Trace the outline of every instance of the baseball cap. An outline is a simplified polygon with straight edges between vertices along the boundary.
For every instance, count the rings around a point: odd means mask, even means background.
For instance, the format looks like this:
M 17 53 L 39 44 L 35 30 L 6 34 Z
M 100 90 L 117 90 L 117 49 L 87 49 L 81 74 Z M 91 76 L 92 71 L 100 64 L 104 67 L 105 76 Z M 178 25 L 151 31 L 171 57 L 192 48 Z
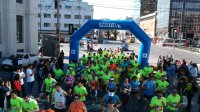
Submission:
M 111 81 L 114 81 L 114 78 L 110 78 Z
M 68 69 L 72 70 L 74 68 L 71 67 Z

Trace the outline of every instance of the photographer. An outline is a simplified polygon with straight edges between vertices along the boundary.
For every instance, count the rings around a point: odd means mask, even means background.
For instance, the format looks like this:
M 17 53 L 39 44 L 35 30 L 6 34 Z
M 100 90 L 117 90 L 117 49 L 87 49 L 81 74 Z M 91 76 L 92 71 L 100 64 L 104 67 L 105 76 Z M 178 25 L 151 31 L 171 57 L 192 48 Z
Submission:
M 11 83 L 8 81 L 7 80 L 4 84 L 4 81 L 0 80 L 0 110 L 2 110 L 2 111 L 7 109 L 4 107 L 8 107 L 5 105 L 7 105 L 5 101 L 6 99 L 6 97 L 11 88 Z

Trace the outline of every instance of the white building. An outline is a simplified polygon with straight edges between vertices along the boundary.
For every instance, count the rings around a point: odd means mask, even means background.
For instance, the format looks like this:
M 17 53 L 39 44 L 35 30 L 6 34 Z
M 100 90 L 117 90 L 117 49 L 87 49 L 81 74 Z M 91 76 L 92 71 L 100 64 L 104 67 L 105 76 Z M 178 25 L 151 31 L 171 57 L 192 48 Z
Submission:
M 34 0 L 0 0 L 0 57 L 7 57 L 17 52 L 27 52 L 36 54 L 38 51 L 37 46 L 38 48 L 37 39 L 38 35 L 37 24 L 38 20 L 37 15 L 37 2 Z
M 82 25 L 81 26 L 88 21 L 88 20 L 93 18 L 93 6 L 85 2 L 82 2 L 82 0 L 61 0 L 60 5 L 60 24 L 61 22 L 60 28 L 61 34 L 69 34 L 67 33 L 69 30 L 68 25 L 71 24 L 75 25 L 74 26 L 74 28 L 79 28 L 79 25 Z M 57 9 L 55 9 L 54 0 L 52 3 L 52 0 L 38 0 L 38 16 L 39 20 L 38 25 L 38 30 L 42 32 L 43 34 L 46 33 L 54 33 L 56 32 L 57 14 Z M 40 15 L 40 11 L 41 13 L 41 18 Z

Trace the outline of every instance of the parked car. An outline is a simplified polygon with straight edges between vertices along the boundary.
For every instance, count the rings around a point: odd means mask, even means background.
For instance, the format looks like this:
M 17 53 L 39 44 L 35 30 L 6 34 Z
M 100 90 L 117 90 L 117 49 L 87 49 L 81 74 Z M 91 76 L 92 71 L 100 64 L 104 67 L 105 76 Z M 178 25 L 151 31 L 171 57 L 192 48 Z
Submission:
M 21 65 L 23 67 L 28 66 L 30 64 L 36 65 L 39 61 L 39 57 L 37 55 L 33 55 L 28 53 L 19 52 L 14 55 L 17 57 L 18 61 L 18 65 Z M 1 66 L 3 69 L 8 69 L 13 67 L 12 61 L 13 57 L 13 54 L 11 57 L 2 61 Z
M 120 49 L 122 49 L 122 51 L 128 51 L 129 47 L 128 49 L 128 44 L 124 44 L 120 46 Z

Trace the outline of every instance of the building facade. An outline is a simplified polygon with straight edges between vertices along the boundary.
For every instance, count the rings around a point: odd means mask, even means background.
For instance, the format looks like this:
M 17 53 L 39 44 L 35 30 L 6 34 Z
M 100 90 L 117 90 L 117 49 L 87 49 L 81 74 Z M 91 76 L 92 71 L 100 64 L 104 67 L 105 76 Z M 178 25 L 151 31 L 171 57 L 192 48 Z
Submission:
M 156 25 L 155 27 L 156 23 L 156 12 L 151 14 L 150 14 L 140 17 L 140 27 L 145 31 L 148 36 L 152 39 L 155 37 L 155 31 Z
M 63 35 L 68 35 L 69 29 L 69 24 L 73 24 L 73 27 L 77 29 L 89 20 L 93 18 L 93 6 L 85 2 L 82 2 L 82 0 L 64 0 L 60 2 L 60 23 L 61 39 Z M 38 0 L 38 20 L 39 18 L 38 26 L 38 30 L 43 34 L 48 34 L 50 33 L 55 34 L 56 30 L 57 20 L 57 9 L 56 11 L 54 2 L 50 1 L 47 0 L 43 1 Z
M 141 4 L 140 9 L 140 16 L 144 16 L 155 12 L 157 9 L 157 0 L 140 0 Z M 163 0 L 163 2 L 166 1 L 168 0 Z
M 33 0 L 0 0 L 0 57 L 7 57 L 17 52 L 26 52 L 35 54 L 38 53 L 38 48 L 37 50 L 38 45 L 37 40 L 38 35 L 37 24 L 34 24 L 38 22 L 37 13 L 37 4 L 38 3 Z
M 158 37 L 162 37 L 162 38 L 166 37 L 167 38 L 182 39 L 186 39 L 191 40 L 196 37 L 200 37 L 200 1 L 198 0 L 158 0 L 157 9 L 157 24 L 156 33 Z

